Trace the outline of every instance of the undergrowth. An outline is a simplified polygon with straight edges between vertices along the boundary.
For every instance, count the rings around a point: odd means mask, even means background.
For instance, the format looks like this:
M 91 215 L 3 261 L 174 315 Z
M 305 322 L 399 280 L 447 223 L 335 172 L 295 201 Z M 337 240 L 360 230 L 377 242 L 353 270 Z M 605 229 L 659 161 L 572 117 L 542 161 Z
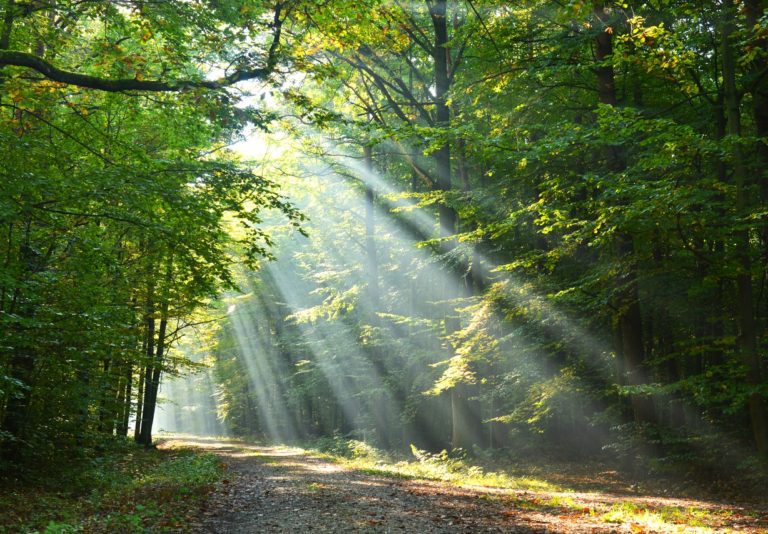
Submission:
M 493 470 L 475 463 L 482 459 L 470 459 L 464 451 L 430 453 L 411 446 L 411 458 L 397 458 L 360 441 L 337 438 L 324 438 L 310 443 L 308 448 L 325 458 L 362 472 L 393 477 L 416 479 L 438 480 L 461 486 L 485 486 L 519 491 L 506 496 L 489 494 L 487 498 L 506 502 L 514 509 L 532 510 L 564 517 L 588 516 L 599 523 L 628 526 L 632 532 L 710 532 L 724 528 L 734 519 L 734 510 L 726 508 L 701 508 L 689 506 L 652 505 L 625 500 L 613 504 L 582 501 L 576 494 L 540 477 L 516 474 L 511 468 L 505 469 L 495 466 Z
M 214 484 L 222 475 L 221 463 L 215 455 L 187 449 L 162 450 L 142 448 L 124 443 L 110 448 L 96 456 L 48 471 L 45 476 L 7 486 L 0 494 L 0 532 L 59 534 L 82 532 L 97 533 L 119 533 L 178 531 L 183 530 L 196 513 L 200 502 L 212 489 Z
M 401 478 L 416 478 L 445 481 L 460 486 L 468 486 L 475 485 L 500 488 L 539 491 L 564 491 L 561 487 L 537 477 L 515 475 L 509 472 L 489 468 L 472 462 L 464 450 L 458 449 L 449 452 L 444 450 L 438 453 L 431 453 L 411 446 L 412 457 L 408 458 L 384 452 L 362 441 L 339 438 L 322 438 L 308 444 L 308 449 L 321 453 L 326 458 L 363 472 Z

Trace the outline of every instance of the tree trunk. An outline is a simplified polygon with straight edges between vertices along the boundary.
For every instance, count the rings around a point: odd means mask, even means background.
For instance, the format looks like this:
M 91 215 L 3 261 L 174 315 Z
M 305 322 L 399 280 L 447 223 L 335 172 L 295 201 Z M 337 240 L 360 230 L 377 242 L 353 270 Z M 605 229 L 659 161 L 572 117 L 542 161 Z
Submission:
M 764 204 L 768 202 L 768 144 L 765 140 L 768 136 L 768 77 L 764 74 L 768 66 L 768 39 L 762 35 L 753 35 L 753 46 L 759 48 L 761 52 L 753 62 L 752 75 L 756 81 L 752 89 L 752 110 L 757 137 L 756 150 L 760 166 L 758 170 L 760 197 Z M 747 32 L 754 32 L 765 13 L 765 0 L 745 0 L 744 5 L 746 18 Z M 768 246 L 768 226 L 764 226 L 763 231 L 763 238 L 764 246 Z M 765 255 L 768 251 L 764 252 L 764 257 L 768 260 Z
M 112 434 L 114 427 L 114 419 L 112 415 L 113 406 L 111 406 L 111 401 L 114 397 L 111 390 L 112 384 L 113 367 L 111 357 L 107 357 L 102 362 L 102 370 L 99 381 L 100 385 L 100 390 L 98 409 L 98 426 L 99 432 Z
M 150 445 L 144 442 L 145 437 L 144 430 L 145 425 L 144 418 L 146 411 L 152 374 L 152 363 L 154 359 L 155 339 L 155 321 L 154 284 L 151 280 L 145 307 L 145 320 L 146 324 L 144 345 L 146 362 L 142 369 L 142 379 L 140 380 L 139 399 L 139 405 L 137 408 L 136 431 L 136 442 L 141 444 Z
M 428 5 L 434 32 L 434 45 L 433 49 L 435 92 L 434 102 L 435 110 L 435 124 L 447 132 L 451 125 L 450 112 L 447 101 L 450 86 L 447 11 L 447 1 L 439 0 Z M 479 408 L 477 400 L 470 400 L 472 385 L 462 384 L 451 388 L 452 436 L 452 447 L 470 449 L 473 445 L 482 443 L 482 433 L 480 429 Z M 449 193 L 453 188 L 452 179 L 450 143 L 447 139 L 432 155 L 436 166 L 436 190 Z M 438 212 L 441 236 L 448 239 L 455 234 L 457 226 L 457 213 L 446 201 L 439 203 Z M 458 319 L 449 303 L 445 319 L 445 333 L 448 337 L 459 329 Z M 459 295 L 459 283 L 452 275 L 445 290 L 445 300 L 449 302 Z M 447 240 L 443 246 L 444 252 L 448 252 L 455 245 Z M 452 274 L 457 274 L 452 270 L 448 270 Z M 446 340 L 446 345 L 451 348 Z
M 371 308 L 374 312 L 378 311 L 380 303 L 379 276 L 379 271 L 378 258 L 375 239 L 375 192 L 373 188 L 371 179 L 367 178 L 364 183 L 365 187 L 365 235 L 366 261 L 368 277 L 368 294 Z M 372 150 L 371 146 L 364 146 L 364 163 L 366 171 L 371 175 L 374 173 Z
M 746 381 L 749 388 L 753 390 L 748 397 L 748 410 L 754 440 L 758 453 L 768 455 L 768 414 L 766 410 L 764 398 L 756 390 L 762 383 L 762 372 L 757 344 L 757 331 L 752 283 L 752 266 L 749 231 L 745 229 L 735 232 L 735 257 L 739 270 L 736 276 L 737 293 L 736 298 L 736 316 L 739 329 L 738 347 L 742 361 L 747 371 Z M 736 17 L 735 6 L 729 5 L 724 11 L 724 17 L 722 29 L 722 66 L 725 110 L 727 121 L 727 133 L 735 138 L 742 136 L 741 120 L 740 97 L 736 84 L 736 61 L 733 41 L 736 30 Z M 739 143 L 733 143 L 732 153 L 734 178 L 736 189 L 736 210 L 739 215 L 744 215 L 749 206 L 749 197 L 752 189 L 743 152 Z
M 434 42 L 433 57 L 435 69 L 435 95 L 434 100 L 436 125 L 447 130 L 450 126 L 450 110 L 447 104 L 447 96 L 450 88 L 448 56 L 449 52 L 446 7 L 446 0 L 439 0 L 430 5 L 430 13 L 434 30 Z M 447 140 L 432 154 L 435 162 L 437 178 L 436 182 L 438 191 L 449 192 L 452 188 L 452 179 L 450 145 Z M 455 210 L 445 202 L 441 202 L 439 206 L 439 219 L 442 236 L 449 237 L 455 234 L 457 218 Z
M 22 386 L 7 401 L 0 429 L 10 434 L 16 440 L 10 442 L 1 454 L 11 461 L 17 461 L 22 453 L 22 445 L 28 421 L 28 414 L 36 361 L 33 345 L 34 341 L 24 334 L 25 327 L 21 324 L 14 324 L 12 328 L 19 341 L 15 344 L 8 369 L 9 376 Z M 31 221 L 25 224 L 24 239 L 19 247 L 18 258 L 21 269 L 8 310 L 9 314 L 15 314 L 26 319 L 32 319 L 35 314 L 34 304 L 25 299 L 20 288 L 21 282 L 27 279 L 42 268 L 37 257 L 30 244 L 31 234 Z
M 152 362 L 148 369 L 146 382 L 142 421 L 139 443 L 147 447 L 151 446 L 152 442 L 152 427 L 156 410 L 157 400 L 158 393 L 166 343 L 166 334 L 168 319 L 169 304 L 166 297 L 161 304 L 161 314 L 158 332 L 156 353 Z
M 127 437 L 128 432 L 131 409 L 132 379 L 133 381 L 133 365 L 130 361 L 126 361 L 125 368 L 124 384 L 121 393 L 119 401 L 121 408 L 119 415 L 119 419 L 117 424 L 116 431 L 117 436 L 122 437 Z
M 375 191 L 369 178 L 365 182 L 365 240 L 369 306 L 370 313 L 369 322 L 374 327 L 379 325 L 379 319 L 377 314 L 380 310 L 380 300 L 378 256 L 375 238 Z M 381 382 L 378 386 L 380 392 L 373 396 L 371 409 L 374 417 L 374 423 L 376 431 L 377 444 L 387 450 L 390 446 L 390 420 L 389 400 L 385 390 L 386 379 L 388 375 L 388 370 L 383 360 L 385 356 L 375 343 L 367 349 L 371 362 Z M 371 177 L 374 172 L 372 147 L 364 146 L 364 164 L 366 170 Z M 395 400 L 399 397 L 396 386 L 392 393 Z
M 143 414 L 143 403 L 145 384 L 146 368 L 141 365 L 138 380 L 136 415 L 134 427 L 134 439 L 138 444 L 140 434 L 142 414 Z
M 628 263 L 625 274 L 617 281 L 616 314 L 616 325 L 620 336 L 621 344 L 617 349 L 621 356 L 627 384 L 631 386 L 638 386 L 648 382 L 644 348 L 642 315 L 640 306 L 635 259 L 635 246 L 633 237 L 628 233 L 620 231 L 616 235 L 614 244 L 617 261 Z M 614 68 L 609 62 L 613 53 L 612 31 L 607 31 L 610 26 L 608 15 L 601 2 L 595 2 L 592 7 L 599 31 L 595 40 L 595 55 L 598 65 L 595 69 L 599 103 L 611 106 L 618 106 Z M 630 394 L 630 400 L 635 420 L 639 423 L 652 423 L 656 421 L 655 412 L 652 399 L 646 395 Z M 606 154 L 608 171 L 616 173 L 623 171 L 626 167 L 626 157 L 620 146 L 610 146 Z

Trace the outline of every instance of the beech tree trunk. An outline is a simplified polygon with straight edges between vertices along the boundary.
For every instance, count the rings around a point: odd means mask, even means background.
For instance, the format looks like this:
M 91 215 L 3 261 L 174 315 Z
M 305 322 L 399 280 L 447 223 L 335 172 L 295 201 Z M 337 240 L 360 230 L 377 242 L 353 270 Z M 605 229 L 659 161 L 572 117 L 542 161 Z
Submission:
M 378 257 L 375 239 L 375 193 L 369 177 L 364 182 L 365 188 L 365 236 L 366 262 L 368 278 L 368 293 L 371 309 L 377 311 L 380 305 L 379 272 Z M 372 147 L 364 146 L 364 163 L 366 171 L 371 175 L 374 173 Z
M 434 45 L 433 49 L 435 92 L 434 102 L 435 110 L 435 124 L 447 131 L 451 126 L 450 111 L 447 101 L 450 84 L 447 10 L 447 2 L 443 0 L 430 3 L 429 10 L 434 32 Z M 479 408 L 477 400 L 471 400 L 473 385 L 467 384 L 460 384 L 451 389 L 452 436 L 451 447 L 471 450 L 472 446 L 482 443 L 482 434 L 479 416 Z M 448 192 L 453 189 L 450 144 L 447 139 L 433 154 L 436 170 L 436 187 L 438 191 Z M 445 202 L 440 202 L 438 210 L 440 228 L 442 237 L 450 237 L 455 235 L 458 219 L 455 210 Z M 445 332 L 447 336 L 459 330 L 458 319 L 449 304 L 445 318 Z M 459 282 L 452 275 L 445 296 L 449 302 L 459 295 Z M 444 248 L 448 250 L 454 245 L 445 243 Z
M 166 343 L 166 334 L 168 319 L 168 313 L 169 305 L 166 297 L 161 306 L 161 314 L 157 338 L 157 345 L 156 352 L 151 364 L 147 369 L 143 412 L 140 436 L 138 442 L 147 447 L 151 446 L 152 442 L 152 427 L 156 410 L 157 400 L 158 393 Z
M 145 306 L 145 339 L 144 343 L 146 363 L 142 368 L 140 380 L 139 393 L 136 420 L 135 439 L 137 443 L 144 444 L 144 418 L 145 408 L 147 403 L 148 387 L 152 374 L 152 363 L 154 359 L 155 341 L 155 314 L 154 291 L 154 281 L 150 280 L 147 298 Z
M 617 280 L 616 315 L 615 319 L 621 345 L 616 348 L 623 362 L 627 386 L 638 386 L 648 382 L 643 334 L 643 325 L 637 281 L 637 274 L 635 262 L 635 244 L 632 236 L 626 232 L 618 231 L 615 239 L 614 250 L 618 261 L 628 263 L 624 275 Z M 613 52 L 613 30 L 609 31 L 611 27 L 608 13 L 601 2 L 595 2 L 592 9 L 599 29 L 595 41 L 595 57 L 598 63 L 595 69 L 597 81 L 598 100 L 603 105 L 618 106 L 614 68 L 609 62 Z M 635 421 L 639 423 L 652 423 L 657 422 L 652 398 L 647 395 L 630 394 L 630 400 Z M 622 172 L 626 167 L 626 157 L 620 146 L 610 146 L 606 152 L 608 171 L 616 173 Z
M 761 363 L 757 345 L 757 330 L 752 282 L 752 263 L 750 245 L 750 236 L 747 230 L 740 230 L 735 233 L 735 257 L 739 270 L 736 276 L 736 315 L 739 331 L 737 342 L 742 361 L 747 371 L 746 383 L 751 390 L 748 399 L 748 409 L 754 441 L 758 452 L 764 455 L 768 454 L 768 418 L 764 398 L 755 390 L 763 383 Z M 730 5 L 724 10 L 721 41 L 721 51 L 725 112 L 727 121 L 727 133 L 735 138 L 742 136 L 741 117 L 741 99 L 736 84 L 736 62 L 733 39 L 736 31 L 736 11 L 734 5 Z M 736 212 L 743 215 L 748 208 L 753 185 L 750 181 L 744 154 L 739 143 L 732 143 L 733 174 L 736 190 Z
M 130 361 L 126 361 L 124 371 L 123 386 L 121 390 L 119 401 L 120 410 L 119 417 L 116 428 L 116 435 L 122 437 L 127 437 L 131 410 L 131 402 L 133 371 L 133 365 Z
M 12 461 L 17 461 L 22 453 L 22 443 L 26 428 L 36 361 L 32 348 L 26 344 L 34 342 L 26 338 L 24 334 L 25 327 L 21 324 L 14 324 L 12 328 L 19 340 L 26 339 L 16 345 L 12 353 L 8 368 L 9 376 L 23 386 L 8 398 L 1 423 L 0 428 L 14 437 L 16 441 L 11 441 L 1 453 L 3 457 Z M 21 283 L 43 268 L 36 254 L 30 246 L 31 222 L 27 221 L 25 225 L 24 237 L 18 249 L 18 259 L 21 269 L 8 309 L 8 314 L 15 314 L 26 319 L 32 319 L 35 314 L 34 304 L 27 300 L 20 289 Z

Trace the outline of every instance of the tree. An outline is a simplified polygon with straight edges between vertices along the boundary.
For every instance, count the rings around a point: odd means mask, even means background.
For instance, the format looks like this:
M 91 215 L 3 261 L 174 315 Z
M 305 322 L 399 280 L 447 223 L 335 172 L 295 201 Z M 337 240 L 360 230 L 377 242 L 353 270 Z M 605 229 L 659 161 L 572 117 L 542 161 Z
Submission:
M 0 286 L 4 345 L 0 358 L 0 434 L 3 460 L 13 462 L 78 451 L 103 435 L 126 434 L 137 385 L 144 426 L 138 437 L 147 445 L 151 443 L 151 425 L 161 373 L 167 368 L 166 353 L 192 313 L 221 288 L 233 287 L 229 249 L 234 241 L 241 241 L 246 262 L 252 265 L 267 253 L 269 239 L 259 226 L 261 209 L 278 209 L 296 224 L 301 216 L 282 199 L 271 181 L 237 165 L 226 156 L 212 157 L 245 121 L 264 122 L 257 110 L 239 109 L 224 92 L 210 90 L 256 75 L 259 69 L 236 68 L 213 86 L 189 66 L 213 28 L 240 43 L 259 28 L 261 12 L 201 12 L 185 3 L 141 4 L 87 3 L 25 4 L 6 2 L 0 42 L 7 65 L 42 69 L 48 78 L 29 77 L 26 71 L 3 67 L 0 135 L 3 151 L 11 164 L 3 169 L 2 215 L 4 256 Z M 282 3 L 274 10 L 273 37 L 261 74 L 274 68 L 284 11 Z M 193 82 L 170 93 L 170 76 L 186 72 Z M 240 238 L 229 237 L 226 219 L 238 220 L 246 227 Z M 193 28 L 200 31 L 189 48 L 180 44 Z M 86 60 L 79 74 L 60 65 L 74 65 Z M 243 28 L 217 26 L 225 21 L 244 23 Z M 219 58 L 238 53 L 234 48 L 220 49 Z M 146 96 L 117 92 L 127 89 L 154 93 Z M 34 58 L 19 51 L 34 43 Z M 134 83 L 156 75 L 157 82 Z M 122 83 L 129 72 L 135 82 Z M 138 385 L 134 372 L 142 367 Z
M 272 21 L 264 24 L 264 9 L 259 2 L 241 2 L 239 9 L 226 3 L 208 13 L 188 3 L 174 1 L 148 5 L 141 2 L 112 3 L 99 1 L 86 4 L 67 2 L 52 5 L 32 2 L 28 3 L 6 0 L 3 9 L 3 24 L 0 33 L 0 65 L 31 69 L 51 81 L 80 87 L 113 92 L 134 91 L 173 92 L 195 88 L 220 89 L 242 81 L 264 79 L 272 73 L 276 65 L 285 11 L 290 12 L 290 2 L 276 2 L 272 10 Z M 62 29 L 68 30 L 71 38 L 90 30 L 96 20 L 107 30 L 92 43 L 89 69 L 105 60 L 122 60 L 115 67 L 133 71 L 131 78 L 112 78 L 109 73 L 79 72 L 60 67 L 43 57 L 44 53 L 63 55 L 61 49 L 46 49 L 45 40 L 64 41 Z M 193 77 L 185 77 L 196 54 L 204 58 L 209 49 L 222 60 L 235 59 L 219 80 L 209 80 L 200 72 L 195 72 Z M 255 66 L 253 57 L 240 47 L 252 37 L 252 33 L 266 28 L 272 33 L 272 40 L 261 66 Z M 42 44 L 38 46 L 39 54 L 33 54 L 12 47 L 23 47 L 24 39 L 17 36 L 31 21 L 46 21 L 49 31 L 36 36 Z M 151 41 L 161 45 L 166 56 L 152 57 L 149 47 L 144 46 Z M 64 62 L 70 63 L 84 58 L 64 58 Z

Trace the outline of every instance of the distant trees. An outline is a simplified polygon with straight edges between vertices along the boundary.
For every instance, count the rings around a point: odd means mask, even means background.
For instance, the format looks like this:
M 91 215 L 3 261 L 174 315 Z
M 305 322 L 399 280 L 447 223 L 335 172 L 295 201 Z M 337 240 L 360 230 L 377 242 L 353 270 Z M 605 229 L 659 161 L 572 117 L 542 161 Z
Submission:
M 362 176 L 326 152 L 359 154 L 361 146 L 371 147 L 378 185 L 377 276 L 380 298 L 377 325 L 361 310 L 369 304 L 359 285 L 373 286 L 371 266 L 316 250 L 329 263 L 304 261 L 292 273 L 327 299 L 307 304 L 306 314 L 288 309 L 279 312 L 313 331 L 345 332 L 358 342 L 333 345 L 334 360 L 366 364 L 361 347 L 374 342 L 384 364 L 384 385 L 405 429 L 426 410 L 442 429 L 461 426 L 450 414 L 450 395 L 475 404 L 466 414 L 481 431 L 449 436 L 443 430 L 434 434 L 434 446 L 510 445 L 520 435 L 557 441 L 566 436 L 585 450 L 600 444 L 629 449 L 635 436 L 658 445 L 659 454 L 685 454 L 701 443 L 711 452 L 734 438 L 765 455 L 765 336 L 767 320 L 765 186 L 765 16 L 763 4 L 673 2 L 662 7 L 595 2 L 567 4 L 535 1 L 505 5 L 486 1 L 403 3 L 329 4 L 297 15 L 305 24 L 301 39 L 290 43 L 296 65 L 309 73 L 301 89 L 287 91 L 294 111 L 338 145 L 333 152 L 319 144 L 311 155 L 328 163 L 340 175 Z M 308 354 L 293 364 L 303 386 L 285 391 L 310 403 L 316 394 L 324 399 L 324 407 L 314 407 L 311 427 L 324 432 L 371 433 L 364 405 L 382 391 L 367 382 L 347 382 L 363 413 L 355 415 L 355 429 L 317 412 L 336 408 L 320 369 L 320 357 Z M 328 236 L 326 228 L 314 227 L 313 238 L 338 252 L 366 239 L 362 228 L 342 225 L 348 234 Z M 396 235 L 419 240 L 442 274 L 422 266 L 420 253 L 410 251 L 412 263 L 405 265 L 406 247 Z M 433 290 L 443 275 L 467 289 L 438 298 Z M 310 340 L 298 325 L 286 345 L 296 347 Z M 284 253 L 307 254 L 294 243 Z M 317 206 L 315 220 L 331 215 Z

